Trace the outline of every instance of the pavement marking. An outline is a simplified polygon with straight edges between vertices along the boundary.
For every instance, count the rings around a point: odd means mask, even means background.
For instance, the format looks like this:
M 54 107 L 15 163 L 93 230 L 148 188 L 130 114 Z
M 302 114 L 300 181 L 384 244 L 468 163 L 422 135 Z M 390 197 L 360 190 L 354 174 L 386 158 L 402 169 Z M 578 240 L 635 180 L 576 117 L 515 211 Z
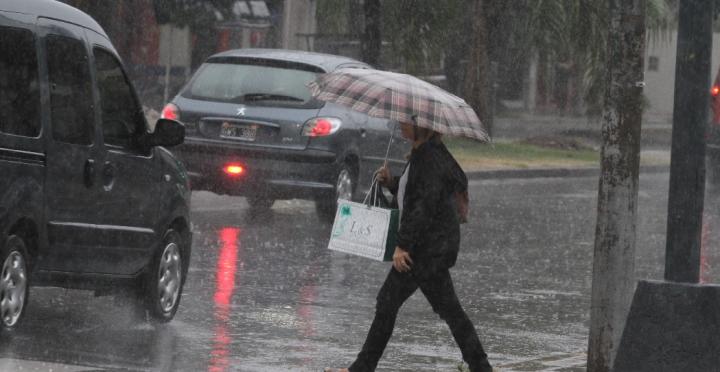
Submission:
M 0 371 L 27 371 L 70 372 L 79 372 L 93 370 L 92 368 L 82 366 L 36 361 L 25 360 L 10 358 L 0 358 Z
M 586 371 L 587 354 L 583 352 L 574 354 L 555 354 L 547 356 L 515 362 L 505 363 L 496 365 L 500 371 L 505 372 L 547 371 Z

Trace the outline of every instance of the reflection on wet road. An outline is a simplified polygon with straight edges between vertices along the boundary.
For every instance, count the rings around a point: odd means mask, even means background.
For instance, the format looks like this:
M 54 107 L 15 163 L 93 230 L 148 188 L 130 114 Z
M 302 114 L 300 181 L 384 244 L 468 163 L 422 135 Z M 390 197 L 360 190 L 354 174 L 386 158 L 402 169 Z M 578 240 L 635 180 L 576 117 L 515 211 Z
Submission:
M 0 369 L 34 368 L 38 370 L 81 371 L 108 369 L 138 371 L 317 371 L 326 366 L 347 366 L 360 349 L 373 315 L 376 293 L 390 265 L 326 250 L 330 227 L 317 221 L 312 203 L 297 201 L 277 202 L 270 217 L 250 219 L 244 199 L 199 192 L 193 195 L 194 251 L 181 306 L 174 321 L 161 327 L 138 323 L 132 303 L 125 297 L 93 297 L 92 293 L 33 287 L 26 320 L 17 332 L 0 334 Z M 463 226 L 461 257 L 452 272 L 462 304 L 475 324 L 493 362 L 507 371 L 584 371 L 595 220 L 597 178 L 488 181 L 472 183 L 471 223 Z M 425 299 L 417 293 L 402 308 L 395 333 L 379 366 L 379 371 L 455 371 L 462 358 L 446 326 L 432 311 Z M 643 176 L 639 204 L 637 268 L 639 278 L 662 279 L 667 209 L 667 174 Z M 720 216 L 713 215 L 719 199 L 709 194 L 704 236 L 703 280 L 717 282 L 720 278 Z

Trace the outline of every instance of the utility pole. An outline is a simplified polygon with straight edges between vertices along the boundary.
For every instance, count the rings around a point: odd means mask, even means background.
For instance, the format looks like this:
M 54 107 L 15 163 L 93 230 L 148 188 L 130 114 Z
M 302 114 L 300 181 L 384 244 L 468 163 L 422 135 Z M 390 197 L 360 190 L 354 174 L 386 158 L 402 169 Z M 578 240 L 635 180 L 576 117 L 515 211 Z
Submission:
M 380 68 L 380 61 L 382 45 L 381 24 L 381 16 L 382 16 L 380 0 L 365 0 L 363 5 L 364 17 L 364 32 L 360 35 L 361 55 L 361 59 L 365 62 L 376 68 Z
M 486 16 L 484 9 L 484 0 L 467 0 L 468 7 L 468 11 L 471 15 L 471 20 L 472 30 L 469 45 L 466 47 L 470 62 L 467 66 L 464 85 L 464 92 L 467 102 L 477 113 L 489 135 L 492 136 L 493 129 L 493 125 L 492 111 L 488 108 L 491 91 L 489 75 L 490 71 L 490 65 L 487 52 L 488 46 L 488 42 Z
M 634 269 L 642 110 L 643 68 L 645 41 L 645 0 L 610 0 L 607 71 L 607 84 L 602 118 L 603 122 L 602 132 L 601 173 L 599 185 L 597 222 L 594 252 L 590 331 L 587 368 L 588 372 L 606 372 L 611 370 L 629 308 L 635 284 Z
M 665 277 L 666 281 L 698 283 L 700 272 L 700 262 L 702 219 L 705 189 L 705 138 L 709 100 L 710 78 L 710 66 L 712 43 L 713 0 L 684 0 L 680 1 L 674 103 L 667 232 Z

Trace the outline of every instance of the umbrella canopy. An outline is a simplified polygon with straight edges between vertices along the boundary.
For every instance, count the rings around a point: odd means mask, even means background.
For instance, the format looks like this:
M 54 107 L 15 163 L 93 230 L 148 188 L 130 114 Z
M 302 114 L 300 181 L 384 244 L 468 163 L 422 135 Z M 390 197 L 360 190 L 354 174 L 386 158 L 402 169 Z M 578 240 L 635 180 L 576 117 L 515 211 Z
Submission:
M 443 134 L 468 137 L 487 143 L 490 139 L 479 118 L 470 106 L 462 99 L 436 86 L 410 75 L 372 69 L 344 68 L 320 76 L 308 85 L 314 97 L 320 100 L 340 104 L 371 116 L 412 123 L 418 126 L 430 129 Z

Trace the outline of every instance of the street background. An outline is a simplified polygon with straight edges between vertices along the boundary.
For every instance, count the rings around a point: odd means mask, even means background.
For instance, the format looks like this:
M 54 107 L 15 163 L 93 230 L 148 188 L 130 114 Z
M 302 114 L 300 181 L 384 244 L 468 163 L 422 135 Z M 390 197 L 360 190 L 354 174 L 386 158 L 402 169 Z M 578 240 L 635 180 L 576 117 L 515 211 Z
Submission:
M 156 327 L 137 323 L 126 298 L 93 297 L 91 293 L 33 287 L 25 325 L 1 340 L 0 369 L 13 369 L 86 371 L 100 369 L 142 371 L 316 371 L 325 366 L 348 365 L 360 349 L 373 315 L 376 294 L 390 265 L 326 250 L 330 227 L 317 219 L 312 203 L 297 200 L 277 202 L 270 215 L 263 219 L 250 218 L 245 199 L 195 191 L 193 198 L 194 249 L 191 268 L 178 315 L 170 324 Z M 463 227 L 461 254 L 452 273 L 461 302 L 475 325 L 493 363 L 506 371 L 583 371 L 585 367 L 598 178 L 592 175 L 551 178 L 538 175 L 528 178 L 499 178 L 471 181 L 471 221 Z M 461 356 L 445 324 L 433 312 L 422 296 L 416 294 L 403 306 L 395 332 L 378 369 L 382 371 L 454 371 L 461 363 Z M 636 267 L 638 279 L 662 279 L 667 208 L 668 173 L 655 168 L 641 176 Z M 716 282 L 720 277 L 720 251 L 717 244 L 717 197 L 709 191 L 703 280 Z

